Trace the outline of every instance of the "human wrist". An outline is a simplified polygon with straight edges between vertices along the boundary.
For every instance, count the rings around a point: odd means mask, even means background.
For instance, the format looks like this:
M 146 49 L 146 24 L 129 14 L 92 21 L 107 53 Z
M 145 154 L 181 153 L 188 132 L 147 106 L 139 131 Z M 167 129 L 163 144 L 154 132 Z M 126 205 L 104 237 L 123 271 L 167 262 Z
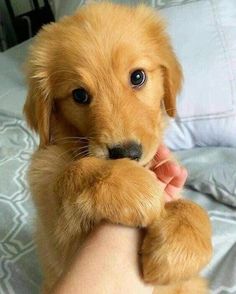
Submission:
M 128 254 L 137 255 L 139 250 L 142 237 L 142 233 L 139 229 L 125 226 L 103 222 L 98 225 L 90 235 L 86 242 L 86 246 L 97 246 L 95 247 L 101 246 L 105 246 L 108 248 L 112 248 L 112 250 L 120 255 L 124 255 Z

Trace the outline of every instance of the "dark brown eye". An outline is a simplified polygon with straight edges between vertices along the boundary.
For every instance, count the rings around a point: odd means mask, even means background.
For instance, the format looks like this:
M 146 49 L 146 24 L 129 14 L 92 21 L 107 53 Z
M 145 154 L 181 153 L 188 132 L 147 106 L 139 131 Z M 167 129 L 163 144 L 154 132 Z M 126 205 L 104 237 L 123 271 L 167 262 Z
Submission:
M 135 87 L 140 87 L 145 83 L 146 79 L 146 75 L 144 71 L 145 70 L 139 69 L 131 73 L 130 78 L 130 80 L 132 87 L 137 88 Z
M 72 96 L 73 94 L 73 98 L 76 103 L 83 104 L 89 104 L 91 100 L 89 93 L 83 88 L 79 88 L 74 90 L 73 89 Z

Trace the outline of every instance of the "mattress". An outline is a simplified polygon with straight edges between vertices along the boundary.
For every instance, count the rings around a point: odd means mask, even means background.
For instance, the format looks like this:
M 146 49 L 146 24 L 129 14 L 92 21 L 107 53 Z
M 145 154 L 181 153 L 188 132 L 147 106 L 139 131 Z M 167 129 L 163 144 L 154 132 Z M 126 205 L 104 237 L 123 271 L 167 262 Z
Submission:
M 34 230 L 35 212 L 31 199 L 26 180 L 26 173 L 30 157 L 38 142 L 37 137 L 29 131 L 21 114 L 26 91 L 24 84 L 21 66 L 28 43 L 25 43 L 0 55 L 0 175 L 0 294 L 28 294 L 39 293 L 41 281 L 41 273 L 34 242 Z M 220 294 L 236 293 L 236 209 L 231 205 L 226 205 L 216 199 L 212 189 L 207 189 L 201 185 L 194 185 L 191 181 L 184 190 L 184 196 L 200 204 L 207 209 L 213 226 L 213 233 L 214 255 L 212 261 L 202 274 L 210 280 L 211 293 Z M 231 160 L 231 156 L 236 153 L 236 149 L 226 147 L 221 154 L 221 147 L 211 148 L 201 148 L 178 152 L 177 156 L 183 161 L 185 165 L 190 167 L 190 178 L 197 180 L 199 172 L 209 165 L 212 153 L 215 152 L 216 156 L 215 160 L 217 163 L 217 157 L 223 164 Z M 232 175 L 232 169 L 229 178 L 226 167 L 223 174 L 219 173 L 220 178 L 216 179 L 225 181 L 227 177 L 229 182 L 236 182 Z M 195 159 L 199 157 L 204 158 L 201 162 L 191 162 L 191 158 Z M 236 198 L 236 193 L 234 188 L 231 192 L 231 197 Z M 213 184 L 209 182 L 209 188 Z

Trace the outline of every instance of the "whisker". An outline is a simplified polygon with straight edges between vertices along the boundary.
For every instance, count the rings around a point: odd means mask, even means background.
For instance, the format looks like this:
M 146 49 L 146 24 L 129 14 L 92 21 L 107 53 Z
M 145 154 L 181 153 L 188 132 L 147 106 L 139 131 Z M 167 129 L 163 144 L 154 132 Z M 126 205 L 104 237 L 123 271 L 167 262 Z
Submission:
M 52 142 L 52 144 L 62 145 L 71 144 L 76 144 L 81 147 L 73 147 L 76 148 L 86 147 L 89 145 L 85 142 L 81 142 L 74 140 L 68 139 L 70 140 L 65 140 L 57 142 Z M 84 145 L 85 144 L 87 145 Z
M 90 139 L 87 137 L 83 137 L 75 136 L 73 137 L 65 137 L 52 140 L 52 142 L 55 142 L 53 143 L 67 140 L 82 141 L 87 141 Z
M 62 157 L 64 155 L 70 152 L 75 148 L 73 147 L 74 148 L 70 148 L 64 152 L 63 152 L 56 158 L 58 159 Z
M 79 152 L 85 151 L 88 150 L 88 146 L 82 146 L 84 147 L 76 148 L 75 149 L 72 153 L 73 155 L 78 153 Z
M 75 152 L 77 152 L 78 156 L 81 154 L 85 154 L 87 151 L 87 146 L 83 146 L 78 148 L 72 147 L 68 149 L 64 152 L 63 152 L 57 156 L 57 159 L 59 159 L 64 156 L 64 155 L 68 153 L 72 153 L 72 160 L 73 160 Z
M 75 157 L 74 155 L 72 159 L 74 161 L 75 160 L 79 158 L 77 157 L 83 158 L 89 156 L 87 155 L 91 155 L 88 150 L 87 150 L 80 152 L 76 154 L 75 153 Z
M 73 155 L 75 151 L 77 151 L 82 152 L 86 150 L 85 147 L 86 147 L 87 149 L 87 146 L 84 146 L 84 147 L 76 148 L 77 150 L 73 150 L 75 149 L 75 147 L 72 147 L 68 149 L 64 152 L 59 155 L 58 158 L 60 158 L 64 155 L 71 152 L 72 154 Z

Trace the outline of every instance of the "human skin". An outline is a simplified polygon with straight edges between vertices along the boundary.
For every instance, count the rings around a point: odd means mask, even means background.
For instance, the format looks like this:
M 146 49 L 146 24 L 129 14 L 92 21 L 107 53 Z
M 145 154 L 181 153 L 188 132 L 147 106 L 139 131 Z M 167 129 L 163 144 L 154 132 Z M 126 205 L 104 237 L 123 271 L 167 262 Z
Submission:
M 73 294 L 77 293 L 86 294 L 99 293 L 104 294 L 117 293 L 140 293 L 147 294 L 152 293 L 154 287 L 145 285 L 142 280 L 139 270 L 138 263 L 138 252 L 141 239 L 141 235 L 140 230 L 119 225 L 108 224 L 102 224 L 94 230 L 86 241 L 83 247 L 75 257 L 72 265 L 55 287 L 53 294 Z
M 138 229 L 117 225 L 102 223 L 92 232 L 85 242 L 84 245 L 76 255 L 71 265 L 65 272 L 63 276 L 54 287 L 53 294 L 72 294 L 77 293 L 86 294 L 99 293 L 104 294 L 109 293 L 129 293 L 146 294 L 153 292 L 153 287 L 145 284 L 142 279 L 139 264 L 139 257 L 138 253 L 142 239 L 142 231 Z M 169 149 L 163 145 L 161 145 L 155 157 L 155 164 L 150 168 L 155 172 L 157 179 L 164 188 L 166 202 L 172 201 L 181 197 L 179 193 L 185 183 L 187 176 L 187 171 L 175 162 L 168 159 L 170 155 Z
M 155 164 L 151 168 L 155 173 L 159 181 L 164 187 L 165 196 L 165 201 L 167 202 L 179 199 L 181 197 L 180 193 L 186 181 L 188 174 L 186 168 L 182 167 L 175 161 L 171 160 L 171 154 L 169 149 L 165 145 L 161 145 L 158 150 L 154 158 Z

